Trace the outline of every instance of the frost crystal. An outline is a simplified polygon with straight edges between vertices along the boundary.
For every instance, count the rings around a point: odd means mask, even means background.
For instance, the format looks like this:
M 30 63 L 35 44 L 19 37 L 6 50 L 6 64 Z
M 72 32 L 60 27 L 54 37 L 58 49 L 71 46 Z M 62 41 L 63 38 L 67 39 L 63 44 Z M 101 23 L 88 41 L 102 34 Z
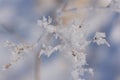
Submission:
M 94 72 L 92 68 L 89 68 L 89 72 L 90 72 L 92 76 L 94 76 Z
M 55 31 L 55 29 L 53 25 L 49 25 L 52 23 L 52 19 L 49 17 L 48 21 L 47 18 L 46 18 L 43 16 L 42 20 L 38 20 L 37 23 L 40 27 L 44 28 L 49 32 L 51 33 Z
M 49 57 L 50 57 L 50 56 L 53 52 L 58 50 L 60 47 L 60 46 L 53 47 L 44 45 L 43 46 L 40 52 L 39 57 L 44 54 Z
M 97 45 L 101 45 L 106 44 L 109 48 L 110 46 L 110 44 L 106 41 L 105 36 L 106 38 L 106 34 L 102 32 L 96 32 L 96 34 L 95 34 L 93 42 L 97 43 Z

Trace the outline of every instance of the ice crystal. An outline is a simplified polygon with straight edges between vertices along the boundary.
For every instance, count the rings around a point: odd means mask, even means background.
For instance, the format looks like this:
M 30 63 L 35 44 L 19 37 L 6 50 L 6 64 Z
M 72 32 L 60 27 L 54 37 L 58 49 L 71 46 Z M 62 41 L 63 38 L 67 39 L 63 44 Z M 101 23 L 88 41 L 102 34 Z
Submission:
M 60 46 L 53 47 L 49 46 L 43 45 L 39 55 L 39 57 L 44 54 L 49 57 L 50 57 L 50 56 L 53 52 L 58 50 L 60 47 Z
M 96 32 L 96 34 L 95 34 L 93 42 L 97 43 L 97 45 L 101 45 L 106 44 L 109 48 L 110 46 L 110 44 L 106 41 L 105 36 L 106 38 L 106 34 L 103 32 Z

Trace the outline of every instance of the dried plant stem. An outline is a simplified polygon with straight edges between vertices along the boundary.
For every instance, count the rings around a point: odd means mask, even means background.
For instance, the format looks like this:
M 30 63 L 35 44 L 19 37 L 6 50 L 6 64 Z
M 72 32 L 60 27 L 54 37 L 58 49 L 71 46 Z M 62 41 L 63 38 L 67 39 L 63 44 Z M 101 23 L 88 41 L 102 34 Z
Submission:
M 35 80 L 40 80 L 40 64 L 41 62 L 39 57 L 37 56 L 39 56 L 39 52 L 38 51 L 35 57 Z

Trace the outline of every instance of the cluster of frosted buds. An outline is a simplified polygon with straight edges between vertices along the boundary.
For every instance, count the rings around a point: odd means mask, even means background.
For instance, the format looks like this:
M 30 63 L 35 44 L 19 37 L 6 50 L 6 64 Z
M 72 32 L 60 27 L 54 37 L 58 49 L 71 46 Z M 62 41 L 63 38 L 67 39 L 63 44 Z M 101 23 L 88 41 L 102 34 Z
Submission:
M 106 44 L 109 48 L 110 46 L 110 44 L 106 41 L 105 36 L 106 38 L 106 34 L 102 32 L 96 32 L 95 36 L 94 37 L 93 42 L 97 43 L 97 45 L 101 45 Z
M 3 67 L 5 70 L 10 68 L 11 66 L 17 62 L 19 61 L 17 60 L 20 60 L 23 56 L 23 55 L 32 49 L 33 49 L 34 46 L 29 44 L 19 44 L 17 45 L 11 42 L 7 41 L 5 43 L 5 47 L 8 47 L 12 54 L 12 57 L 10 62 Z

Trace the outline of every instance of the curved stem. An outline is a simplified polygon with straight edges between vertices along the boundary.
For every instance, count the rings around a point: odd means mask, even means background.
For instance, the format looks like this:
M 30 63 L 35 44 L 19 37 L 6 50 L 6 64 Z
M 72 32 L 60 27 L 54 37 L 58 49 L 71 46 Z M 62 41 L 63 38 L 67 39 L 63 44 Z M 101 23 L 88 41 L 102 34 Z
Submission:
M 39 53 L 38 51 L 35 57 L 35 80 L 40 80 L 40 64 L 41 62 L 39 57 Z

